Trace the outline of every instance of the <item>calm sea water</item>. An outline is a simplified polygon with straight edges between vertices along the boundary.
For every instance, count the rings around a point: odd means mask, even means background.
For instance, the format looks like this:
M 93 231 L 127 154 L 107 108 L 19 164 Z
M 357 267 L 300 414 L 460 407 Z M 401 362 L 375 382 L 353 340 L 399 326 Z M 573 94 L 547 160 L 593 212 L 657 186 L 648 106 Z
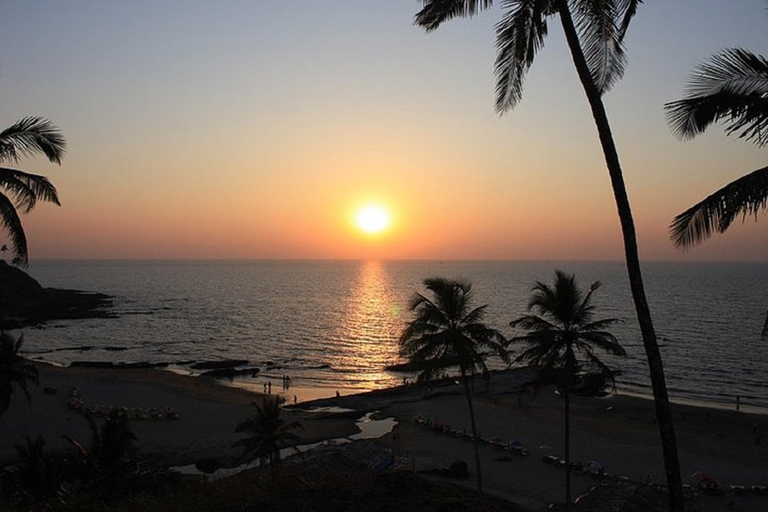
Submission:
M 574 273 L 584 289 L 597 279 L 604 284 L 594 296 L 598 318 L 616 317 L 624 321 L 613 330 L 630 355 L 622 359 L 605 359 L 623 372 L 617 383 L 620 391 L 650 395 L 646 363 L 623 262 L 559 262 L 249 261 L 52 261 L 33 263 L 28 272 L 45 286 L 102 292 L 114 296 L 118 319 L 56 321 L 43 327 L 24 329 L 26 351 L 35 357 L 61 363 L 79 360 L 126 362 L 168 362 L 179 371 L 187 371 L 183 362 L 246 358 L 265 375 L 290 375 L 293 383 L 311 387 L 350 390 L 374 389 L 401 383 L 402 375 L 386 373 L 384 366 L 398 361 L 397 339 L 409 317 L 408 302 L 427 276 L 467 279 L 473 284 L 477 305 L 488 304 L 487 323 L 508 335 L 515 335 L 508 322 L 524 313 L 533 283 L 538 280 L 552 283 L 555 268 Z M 721 263 L 648 263 L 643 266 L 646 288 L 663 354 L 670 395 L 674 399 L 733 404 L 737 394 L 743 403 L 768 408 L 768 341 L 760 338 L 768 302 L 768 265 Z

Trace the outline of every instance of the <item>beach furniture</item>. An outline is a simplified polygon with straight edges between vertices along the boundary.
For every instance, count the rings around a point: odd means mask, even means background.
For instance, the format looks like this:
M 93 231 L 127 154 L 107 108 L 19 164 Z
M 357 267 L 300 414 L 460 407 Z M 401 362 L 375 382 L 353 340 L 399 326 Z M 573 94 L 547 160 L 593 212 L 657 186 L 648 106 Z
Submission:
M 748 495 L 750 491 L 745 486 L 741 485 L 730 485 L 729 488 L 730 492 L 735 495 L 741 496 Z

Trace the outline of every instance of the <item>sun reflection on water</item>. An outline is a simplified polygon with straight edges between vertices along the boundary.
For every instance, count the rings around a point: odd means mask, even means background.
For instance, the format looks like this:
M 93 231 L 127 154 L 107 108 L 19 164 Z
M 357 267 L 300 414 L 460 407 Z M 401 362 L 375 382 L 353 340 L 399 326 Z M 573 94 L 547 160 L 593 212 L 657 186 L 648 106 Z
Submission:
M 389 374 L 384 370 L 385 366 L 397 361 L 398 357 L 397 339 L 403 326 L 402 298 L 393 290 L 385 265 L 378 261 L 371 260 L 362 263 L 348 297 L 343 318 L 333 336 L 342 347 L 331 366 L 344 374 L 342 378 L 356 381 L 361 388 L 372 389 L 397 383 L 398 377 Z

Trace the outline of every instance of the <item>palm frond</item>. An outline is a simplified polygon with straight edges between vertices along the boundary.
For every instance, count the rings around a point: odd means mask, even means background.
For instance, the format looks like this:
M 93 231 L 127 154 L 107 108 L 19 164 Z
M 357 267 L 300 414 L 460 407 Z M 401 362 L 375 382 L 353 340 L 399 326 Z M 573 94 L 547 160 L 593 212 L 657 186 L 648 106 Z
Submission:
M 525 75 L 532 64 L 538 51 L 543 47 L 547 31 L 547 16 L 553 14 L 554 8 L 550 0 L 504 0 L 502 4 L 503 18 L 495 25 L 497 54 L 495 64 L 496 86 L 496 110 L 501 113 L 514 108 L 521 99 Z
M 482 322 L 485 316 L 487 305 L 484 305 L 473 309 L 462 318 L 461 319 L 461 323 L 466 325 L 483 323 Z
M 619 26 L 619 41 L 622 42 L 625 37 L 632 19 L 636 14 L 639 6 L 644 0 L 620 0 L 618 3 L 618 10 L 621 15 L 621 22 Z
M 627 62 L 622 43 L 623 33 L 616 21 L 624 15 L 624 21 L 629 21 L 626 17 L 626 10 L 621 12 L 622 2 L 614 0 L 574 0 L 573 5 L 573 14 L 579 34 L 579 39 L 594 82 L 601 94 L 607 92 L 617 80 L 622 77 Z
M 543 318 L 536 315 L 524 315 L 519 318 L 510 322 L 510 327 L 515 328 L 520 328 L 532 331 L 542 331 L 555 330 L 556 328 L 555 324 Z
M 414 23 L 423 28 L 428 32 L 435 30 L 444 22 L 457 17 L 471 17 L 483 10 L 488 8 L 493 5 L 493 0 L 422 0 L 423 8 L 416 14 Z
M 41 200 L 53 203 L 60 206 L 60 202 L 58 196 L 55 186 L 44 176 L 27 173 L 19 170 L 2 167 L 0 167 L 0 188 L 11 194 L 15 200 L 16 208 L 23 210 L 22 213 L 29 213 L 34 207 L 37 201 Z
M 765 209 L 768 198 L 768 167 L 763 167 L 728 184 L 674 218 L 670 226 L 670 238 L 676 246 L 685 250 L 707 239 L 715 232 L 724 233 L 737 217 L 741 216 L 745 219 L 747 215 L 757 216 L 758 211 Z
M 720 121 L 724 122 L 726 133 L 730 135 L 736 133 L 737 137 L 752 141 L 761 146 L 768 144 L 768 59 L 740 48 L 725 49 L 697 68 L 689 80 L 686 98 L 664 104 L 668 123 L 674 134 L 683 139 L 690 139 L 703 132 L 712 124 Z
M 18 121 L 10 127 L 0 132 L 0 161 L 7 160 L 17 161 L 22 157 L 28 157 L 40 153 L 44 154 L 51 162 L 60 164 L 66 148 L 66 141 L 58 128 L 50 121 L 44 118 L 35 116 L 29 116 Z
M 604 330 L 609 327 L 622 322 L 620 319 L 612 318 L 599 320 L 585 324 L 580 327 L 580 332 L 584 333 L 595 332 L 599 332 Z
M 591 351 L 591 347 L 598 348 L 604 352 L 610 354 L 620 356 L 626 355 L 626 351 L 619 343 L 616 337 L 611 333 L 604 331 L 593 331 L 591 332 L 581 332 L 575 343 L 579 349 L 585 352 Z
M 24 230 L 13 202 L 4 194 L 0 193 L 0 226 L 6 231 L 10 238 L 11 249 L 16 258 L 22 265 L 26 265 L 28 261 L 28 253 L 27 242 Z

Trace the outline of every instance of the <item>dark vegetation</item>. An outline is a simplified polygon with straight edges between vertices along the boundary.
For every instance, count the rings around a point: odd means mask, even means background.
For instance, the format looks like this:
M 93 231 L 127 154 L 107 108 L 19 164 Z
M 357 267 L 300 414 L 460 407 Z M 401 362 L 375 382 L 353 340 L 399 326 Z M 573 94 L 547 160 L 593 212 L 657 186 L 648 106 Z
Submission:
M 345 477 L 342 482 L 332 478 L 314 486 L 303 486 L 290 479 L 277 479 L 265 478 L 265 472 L 252 471 L 233 477 L 215 481 L 207 481 L 201 477 L 185 477 L 165 482 L 160 487 L 147 479 L 145 487 L 111 500 L 96 499 L 88 500 L 81 499 L 74 509 L 61 504 L 48 507 L 31 505 L 11 505 L 4 492 L 0 499 L 0 510 L 16 511 L 71 510 L 109 512 L 124 512 L 140 510 L 145 512 L 187 511 L 192 512 L 315 512 L 338 511 L 402 512 L 412 510 L 423 512 L 521 512 L 525 510 L 505 501 L 489 497 L 479 497 L 471 489 L 426 478 L 410 472 L 394 472 L 373 476 Z

